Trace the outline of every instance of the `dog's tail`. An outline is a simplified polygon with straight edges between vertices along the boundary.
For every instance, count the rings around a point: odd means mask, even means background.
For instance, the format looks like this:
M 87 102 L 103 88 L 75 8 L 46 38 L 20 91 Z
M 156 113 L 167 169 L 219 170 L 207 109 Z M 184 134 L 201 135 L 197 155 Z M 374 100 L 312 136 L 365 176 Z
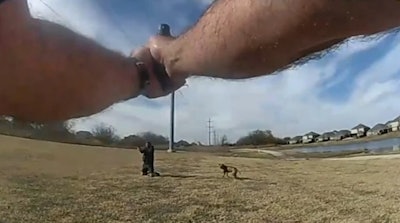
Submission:
M 235 179 L 239 179 L 240 178 L 236 175 L 240 173 L 241 173 L 236 167 L 236 173 L 233 174 L 233 175 Z

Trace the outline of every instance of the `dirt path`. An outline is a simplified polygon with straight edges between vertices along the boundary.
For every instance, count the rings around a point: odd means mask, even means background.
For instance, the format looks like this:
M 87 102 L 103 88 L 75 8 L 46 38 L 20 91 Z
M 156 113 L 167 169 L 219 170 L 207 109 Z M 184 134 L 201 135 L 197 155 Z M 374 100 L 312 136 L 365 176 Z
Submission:
M 395 159 L 400 158 L 400 154 L 389 154 L 387 155 L 379 155 L 361 156 L 354 157 L 340 158 L 327 158 L 323 160 L 364 160 L 381 159 Z

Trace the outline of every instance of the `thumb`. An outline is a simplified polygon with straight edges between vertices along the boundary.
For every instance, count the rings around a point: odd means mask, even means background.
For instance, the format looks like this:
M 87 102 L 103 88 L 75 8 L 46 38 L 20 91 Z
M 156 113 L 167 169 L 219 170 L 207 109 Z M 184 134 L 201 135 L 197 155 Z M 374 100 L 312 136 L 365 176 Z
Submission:
M 161 61 L 163 57 L 163 53 L 166 47 L 171 44 L 172 41 L 176 39 L 175 37 L 169 36 L 162 36 L 158 35 L 150 38 L 148 45 L 148 46 L 150 49 L 152 55 L 156 60 Z

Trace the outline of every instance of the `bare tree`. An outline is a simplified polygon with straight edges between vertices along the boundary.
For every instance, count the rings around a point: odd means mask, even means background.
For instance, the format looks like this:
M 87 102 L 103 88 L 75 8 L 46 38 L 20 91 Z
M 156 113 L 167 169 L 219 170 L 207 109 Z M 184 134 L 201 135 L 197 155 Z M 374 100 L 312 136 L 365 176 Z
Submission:
M 278 138 L 274 137 L 271 131 L 269 130 L 264 131 L 260 130 L 256 130 L 251 132 L 246 136 L 241 138 L 237 141 L 237 145 L 257 145 L 276 144 L 285 144 L 283 140 Z
M 94 137 L 103 143 L 109 145 L 116 143 L 118 140 L 119 142 L 119 138 L 115 133 L 115 129 L 111 126 L 106 125 L 103 123 L 97 125 L 92 129 L 92 133 Z
M 165 145 L 169 143 L 169 142 L 168 138 L 164 137 L 165 136 L 160 135 L 150 132 L 146 132 L 139 134 L 145 141 L 150 141 L 152 144 L 157 145 Z
M 227 144 L 228 144 L 228 140 L 226 135 L 223 135 L 221 139 L 221 145 L 223 146 Z
M 144 145 L 146 141 L 142 137 L 135 135 L 129 135 L 120 141 L 120 144 L 121 146 L 130 148 L 131 147 L 142 146 Z

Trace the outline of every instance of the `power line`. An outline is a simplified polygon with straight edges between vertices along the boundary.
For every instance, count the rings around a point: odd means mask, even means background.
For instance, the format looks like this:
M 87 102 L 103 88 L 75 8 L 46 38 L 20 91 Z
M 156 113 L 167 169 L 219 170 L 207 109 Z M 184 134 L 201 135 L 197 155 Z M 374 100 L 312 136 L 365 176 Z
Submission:
M 39 1 L 55 15 L 62 21 L 60 22 L 64 22 L 66 26 L 70 26 L 71 29 L 72 27 L 70 23 L 69 23 L 67 19 L 66 19 L 52 7 L 46 2 L 42 0 Z
M 62 19 L 64 20 L 62 16 L 48 4 L 42 0 L 39 1 L 50 10 L 56 15 Z
M 106 6 L 101 3 L 101 1 L 96 1 L 97 3 L 103 11 L 109 18 L 109 19 L 114 25 L 124 36 L 131 45 L 135 45 L 134 44 L 131 38 L 122 26 L 123 25 L 120 25 L 112 15 L 116 13 L 113 13 L 110 7 L 110 13 L 108 13 L 107 8 Z
M 100 8 L 114 25 L 124 36 L 128 42 L 132 45 L 134 45 L 134 44 L 131 37 L 127 33 L 123 27 L 119 24 L 111 14 L 114 14 L 111 9 L 111 7 L 109 7 L 110 9 L 110 13 L 107 8 L 107 7 L 103 5 L 100 1 L 96 1 Z M 43 0 L 40 0 L 40 2 L 50 10 L 64 22 L 68 23 L 66 24 L 69 25 L 70 25 L 67 20 L 52 7 L 47 3 Z

